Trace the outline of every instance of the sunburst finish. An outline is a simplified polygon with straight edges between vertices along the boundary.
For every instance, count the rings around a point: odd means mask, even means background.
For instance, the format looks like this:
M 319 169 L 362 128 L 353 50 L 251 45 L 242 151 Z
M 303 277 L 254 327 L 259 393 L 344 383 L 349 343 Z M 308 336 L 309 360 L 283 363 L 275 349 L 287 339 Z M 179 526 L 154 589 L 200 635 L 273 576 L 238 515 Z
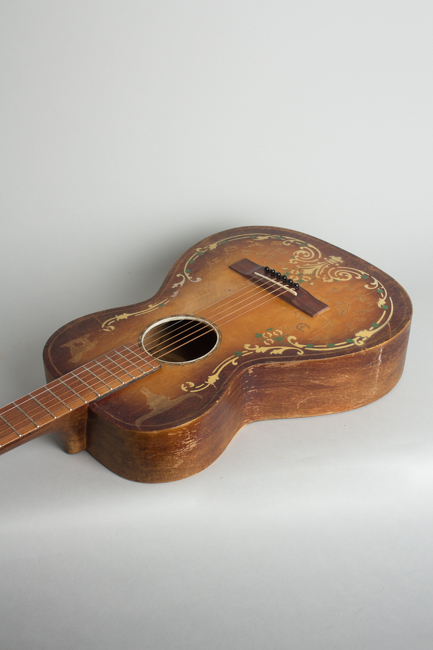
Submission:
M 187 251 L 174 265 L 156 296 L 141 303 L 85 316 L 61 328 L 49 339 L 43 352 L 48 381 L 62 376 L 130 341 L 142 341 L 143 333 L 154 323 L 177 316 L 194 316 L 212 323 L 219 338 L 211 352 L 194 361 L 167 363 L 160 356 L 160 369 L 86 405 L 78 425 L 62 427 L 67 450 L 73 452 L 85 449 L 111 470 L 131 480 L 154 482 L 176 480 L 200 471 L 216 459 L 243 425 L 259 419 L 299 417 L 332 413 L 359 407 L 384 396 L 397 382 L 403 370 L 412 310 L 410 300 L 403 288 L 388 275 L 363 260 L 311 236 L 284 229 L 268 227 L 237 228 L 209 237 Z M 286 274 L 329 308 L 313 318 L 239 276 L 229 267 L 245 257 L 263 266 L 269 265 Z

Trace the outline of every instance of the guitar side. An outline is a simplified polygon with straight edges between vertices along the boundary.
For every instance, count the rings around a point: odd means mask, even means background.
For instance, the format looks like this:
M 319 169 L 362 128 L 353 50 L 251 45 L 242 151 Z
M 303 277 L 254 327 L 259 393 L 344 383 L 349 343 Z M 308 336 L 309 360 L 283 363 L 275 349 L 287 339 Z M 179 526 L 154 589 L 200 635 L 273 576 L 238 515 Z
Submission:
M 161 370 L 87 406 L 87 419 L 77 435 L 72 426 L 62 433 L 69 453 L 85 449 L 109 469 L 128 479 L 146 482 L 162 482 L 184 478 L 204 469 L 219 456 L 242 425 L 259 420 L 329 414 L 356 408 L 380 398 L 395 386 L 402 373 L 408 340 L 411 315 L 410 300 L 402 287 L 386 274 L 349 253 L 302 233 L 270 227 L 252 227 L 235 229 L 209 237 L 187 251 L 174 265 L 157 294 L 152 299 L 132 306 L 100 312 L 76 320 L 57 331 L 48 341 L 44 350 L 44 360 L 48 381 L 66 373 L 129 340 L 136 340 L 151 323 L 174 315 L 198 313 L 213 322 L 220 335 L 218 345 L 210 354 L 192 363 L 162 364 Z M 273 299 L 255 307 L 248 285 L 238 294 L 239 279 L 229 267 L 244 257 L 292 272 L 314 296 L 330 306 L 327 312 L 312 319 L 281 300 Z M 228 305 L 226 312 L 219 311 L 222 305 Z M 215 307 L 219 296 L 224 301 Z

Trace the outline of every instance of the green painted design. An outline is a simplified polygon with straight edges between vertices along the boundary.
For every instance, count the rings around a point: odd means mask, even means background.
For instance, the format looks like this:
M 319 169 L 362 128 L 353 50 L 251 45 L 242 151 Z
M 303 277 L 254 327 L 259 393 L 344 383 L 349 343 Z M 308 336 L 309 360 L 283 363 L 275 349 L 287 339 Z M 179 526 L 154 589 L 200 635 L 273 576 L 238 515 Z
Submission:
M 190 275 L 192 271 L 191 267 L 200 256 L 214 250 L 221 245 L 247 239 L 256 241 L 267 240 L 277 240 L 287 247 L 299 247 L 287 259 L 291 268 L 285 268 L 289 277 L 298 275 L 297 282 L 302 283 L 309 283 L 313 280 L 327 282 L 344 282 L 352 278 L 365 281 L 364 288 L 368 290 L 376 290 L 379 295 L 376 307 L 384 309 L 382 314 L 370 328 L 356 332 L 353 338 L 349 338 L 342 342 L 325 346 L 317 346 L 311 343 L 303 344 L 296 341 L 296 337 L 286 336 L 290 346 L 281 346 L 281 340 L 282 332 L 273 328 L 266 329 L 266 335 L 257 333 L 255 337 L 266 344 L 259 352 L 270 348 L 272 338 L 279 343 L 279 347 L 273 350 L 270 354 L 280 354 L 286 349 L 297 349 L 299 354 L 303 354 L 303 349 L 307 348 L 311 351 L 322 351 L 327 348 L 357 346 L 362 346 L 372 334 L 381 329 L 389 322 L 393 313 L 393 305 L 385 286 L 375 277 L 359 270 L 342 266 L 343 259 L 334 255 L 325 258 L 314 245 L 299 240 L 293 237 L 259 233 L 246 235 L 235 235 L 223 240 L 212 243 L 201 249 L 197 248 L 193 256 L 186 262 L 183 272 L 176 275 L 176 281 L 172 287 L 175 291 L 171 297 L 158 304 L 150 304 L 143 310 L 136 312 L 119 314 L 109 319 L 102 324 L 102 328 L 106 331 L 113 331 L 118 321 L 147 313 L 166 305 L 172 297 L 176 297 L 180 288 L 187 282 L 201 282 L 201 277 L 194 278 Z M 236 359 L 240 356 L 246 356 L 244 351 L 241 355 L 233 355 L 231 359 Z
M 381 324 L 382 316 L 377 323 L 373 323 L 370 328 L 358 331 L 353 338 L 348 338 L 344 341 L 317 345 L 310 343 L 302 343 L 298 341 L 296 336 L 285 333 L 280 329 L 268 328 L 263 334 L 255 333 L 255 337 L 260 339 L 260 343 L 253 345 L 245 343 L 244 350 L 235 352 L 229 357 L 223 360 L 203 382 L 197 386 L 192 381 L 182 384 L 181 389 L 185 392 L 199 393 L 211 386 L 215 388 L 222 372 L 226 367 L 239 365 L 239 359 L 255 354 L 276 355 L 280 356 L 287 352 L 295 351 L 298 356 L 304 355 L 306 351 L 313 354 L 316 352 L 321 353 L 332 350 L 337 351 L 363 346 L 376 332 L 386 327 L 392 317 L 393 311 L 393 302 L 389 296 L 390 307 L 388 315 Z M 366 289 L 373 289 L 377 287 L 378 280 L 372 278 L 372 286 Z M 386 299 L 386 288 L 385 297 L 381 297 L 378 306 Z M 287 342 L 283 345 L 285 338 Z

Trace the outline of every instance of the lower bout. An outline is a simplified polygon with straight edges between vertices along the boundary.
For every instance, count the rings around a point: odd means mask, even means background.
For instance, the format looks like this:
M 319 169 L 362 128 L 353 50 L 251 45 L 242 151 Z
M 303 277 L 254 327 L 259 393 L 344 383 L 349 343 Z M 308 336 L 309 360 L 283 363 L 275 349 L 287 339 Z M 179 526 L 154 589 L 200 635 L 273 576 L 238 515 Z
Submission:
M 248 422 L 271 419 L 315 416 L 351 410 L 375 401 L 390 391 L 399 380 L 403 370 L 409 330 L 382 345 L 349 355 L 328 359 L 287 362 L 261 363 L 245 369 L 237 375 L 219 399 L 201 416 L 176 428 L 150 432 L 125 429 L 89 413 L 87 432 L 87 449 L 92 456 L 116 474 L 131 480 L 154 483 L 178 480 L 192 475 L 206 468 L 219 457 L 239 429 Z

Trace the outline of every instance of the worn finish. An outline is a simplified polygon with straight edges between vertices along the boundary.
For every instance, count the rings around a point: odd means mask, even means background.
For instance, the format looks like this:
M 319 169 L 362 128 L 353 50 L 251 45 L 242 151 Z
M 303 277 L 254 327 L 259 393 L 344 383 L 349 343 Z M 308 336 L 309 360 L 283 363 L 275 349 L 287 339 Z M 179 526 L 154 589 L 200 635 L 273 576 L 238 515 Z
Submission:
M 209 237 L 187 251 L 172 268 L 155 297 L 132 306 L 103 311 L 77 319 L 54 333 L 44 348 L 44 361 L 48 381 L 62 376 L 127 343 L 134 346 L 151 323 L 173 316 L 194 315 L 212 323 L 219 335 L 218 345 L 209 355 L 192 362 L 176 364 L 160 362 L 160 369 L 81 408 L 88 416 L 80 419 L 80 435 L 74 433 L 74 427 L 63 425 L 63 436 L 71 453 L 85 448 L 102 464 L 125 478 L 147 482 L 173 481 L 198 472 L 214 461 L 244 424 L 263 419 L 299 417 L 339 412 L 362 406 L 383 396 L 396 384 L 403 370 L 412 310 L 410 300 L 403 288 L 386 274 L 366 262 L 321 240 L 293 231 L 265 226 L 233 229 Z M 272 266 L 301 284 L 302 292 L 329 307 L 313 317 L 246 280 L 229 267 L 246 258 L 261 266 Z

